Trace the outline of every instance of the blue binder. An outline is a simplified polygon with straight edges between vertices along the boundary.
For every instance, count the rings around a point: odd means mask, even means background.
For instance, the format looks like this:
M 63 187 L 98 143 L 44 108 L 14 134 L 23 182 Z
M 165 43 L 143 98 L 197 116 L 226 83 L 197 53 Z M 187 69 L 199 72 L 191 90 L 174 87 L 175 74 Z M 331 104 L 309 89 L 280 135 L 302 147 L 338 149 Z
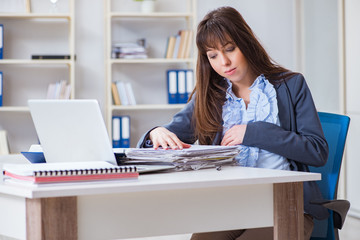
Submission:
M 121 128 L 121 117 L 119 116 L 113 116 L 112 119 L 112 142 L 113 148 L 120 148 L 121 146 L 120 138 Z
M 0 72 L 0 107 L 3 106 L 3 74 L 4 73 Z
M 193 71 L 192 69 L 188 69 L 186 72 L 186 101 L 188 100 L 193 90 L 195 85 L 194 84 L 194 78 Z
M 168 70 L 167 73 L 167 78 L 168 96 L 168 103 L 171 104 L 176 104 L 178 103 L 178 99 L 177 95 L 178 91 L 177 70 Z
M 3 24 L 0 24 L 0 59 L 3 59 L 3 54 L 4 38 L 4 28 Z
M 122 148 L 129 148 L 130 146 L 130 117 L 128 116 L 121 116 L 121 129 L 120 146 Z
M 178 98 L 178 103 L 182 104 L 187 102 L 186 84 L 186 70 L 178 70 L 177 74 L 178 86 L 178 93 L 177 100 Z

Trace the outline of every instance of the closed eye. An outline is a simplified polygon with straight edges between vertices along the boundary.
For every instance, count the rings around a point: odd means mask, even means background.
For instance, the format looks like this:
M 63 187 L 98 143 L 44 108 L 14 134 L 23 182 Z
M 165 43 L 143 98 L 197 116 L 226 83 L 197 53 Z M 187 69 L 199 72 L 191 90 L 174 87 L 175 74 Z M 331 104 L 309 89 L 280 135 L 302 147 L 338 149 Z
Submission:
M 227 53 L 228 52 L 231 52 L 235 50 L 235 46 L 230 46 L 226 48 Z

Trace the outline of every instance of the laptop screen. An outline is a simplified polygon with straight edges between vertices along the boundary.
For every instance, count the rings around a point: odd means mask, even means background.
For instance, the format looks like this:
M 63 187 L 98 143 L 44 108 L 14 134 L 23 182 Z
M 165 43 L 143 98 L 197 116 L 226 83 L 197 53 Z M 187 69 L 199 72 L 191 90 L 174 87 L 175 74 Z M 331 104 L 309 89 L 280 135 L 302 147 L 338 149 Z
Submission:
M 28 103 L 37 134 L 45 156 L 46 162 L 63 162 L 96 161 L 107 161 L 117 165 L 111 144 L 100 109 L 98 102 L 95 100 L 88 100 L 78 99 L 76 100 L 29 100 Z

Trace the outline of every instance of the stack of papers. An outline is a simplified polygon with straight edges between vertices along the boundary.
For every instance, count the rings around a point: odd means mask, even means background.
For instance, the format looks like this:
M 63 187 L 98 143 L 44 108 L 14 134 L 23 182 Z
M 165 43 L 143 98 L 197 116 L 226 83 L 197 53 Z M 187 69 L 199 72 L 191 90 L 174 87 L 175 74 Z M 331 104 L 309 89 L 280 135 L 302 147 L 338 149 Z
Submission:
M 145 162 L 171 163 L 176 166 L 178 170 L 195 170 L 206 167 L 218 167 L 225 164 L 229 164 L 234 162 L 234 157 L 239 154 L 240 151 L 237 146 L 197 145 L 193 145 L 189 148 L 178 150 L 165 149 L 141 148 L 134 148 L 124 149 L 127 161 L 133 161 L 146 163 Z

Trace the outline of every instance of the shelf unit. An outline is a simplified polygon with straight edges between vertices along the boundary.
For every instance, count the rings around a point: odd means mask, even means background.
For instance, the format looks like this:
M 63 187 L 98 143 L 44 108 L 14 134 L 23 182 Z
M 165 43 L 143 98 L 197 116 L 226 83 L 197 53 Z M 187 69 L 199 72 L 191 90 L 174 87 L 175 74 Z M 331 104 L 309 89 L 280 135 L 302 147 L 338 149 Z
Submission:
M 105 46 L 106 98 L 106 122 L 110 138 L 112 135 L 112 117 L 116 115 L 129 115 L 131 119 L 130 138 L 130 147 L 135 147 L 140 136 L 147 130 L 155 126 L 164 124 L 170 121 L 172 116 L 182 108 L 185 104 L 167 104 L 167 88 L 166 69 L 181 69 L 185 68 L 195 70 L 195 51 L 194 36 L 193 38 L 190 58 L 184 59 L 165 59 L 165 54 L 167 42 L 167 38 L 171 35 L 175 35 L 180 29 L 188 29 L 192 30 L 195 36 L 196 22 L 196 0 L 177 1 L 171 0 L 156 0 L 157 8 L 155 12 L 147 13 L 142 13 L 132 6 L 126 6 L 126 0 L 106 0 L 104 9 L 105 11 L 105 30 L 106 42 Z M 142 38 L 145 37 L 149 47 L 148 58 L 144 59 L 115 59 L 111 58 L 111 50 L 113 41 L 128 42 L 135 42 L 137 38 Z M 133 86 L 137 105 L 130 106 L 114 105 L 111 90 L 111 83 L 118 80 L 131 82 Z
M 61 78 L 66 79 L 71 87 L 71 98 L 75 98 L 75 18 L 74 14 L 75 0 L 67 0 L 60 12 L 52 13 L 47 13 L 35 6 L 34 12 L 18 13 L 14 12 L 8 13 L 0 13 L 0 23 L 4 23 L 4 57 L 0 61 L 0 69 L 3 73 L 3 106 L 0 107 L 0 129 L 5 129 L 8 133 L 8 138 L 11 153 L 17 153 L 28 149 L 31 144 L 37 143 L 37 136 L 29 112 L 26 101 L 30 98 L 45 98 L 48 84 L 61 80 L 56 74 L 61 73 Z M 47 43 L 43 46 L 42 37 L 51 37 L 58 40 L 58 27 L 63 35 L 59 41 L 64 41 L 65 51 L 60 53 L 70 55 L 70 59 L 58 60 L 35 60 L 31 59 L 31 54 L 58 54 L 56 52 L 59 48 L 59 42 Z M 23 30 L 25 39 L 19 40 L 19 35 Z M 34 1 L 33 4 L 51 4 L 46 2 Z M 16 126 L 16 122 L 21 122 L 21 126 Z M 39 52 L 34 52 L 33 45 L 38 45 L 34 48 Z M 25 74 L 28 70 L 32 74 Z M 66 13 L 62 11 L 66 8 Z M 31 29 L 27 28 L 29 25 Z

